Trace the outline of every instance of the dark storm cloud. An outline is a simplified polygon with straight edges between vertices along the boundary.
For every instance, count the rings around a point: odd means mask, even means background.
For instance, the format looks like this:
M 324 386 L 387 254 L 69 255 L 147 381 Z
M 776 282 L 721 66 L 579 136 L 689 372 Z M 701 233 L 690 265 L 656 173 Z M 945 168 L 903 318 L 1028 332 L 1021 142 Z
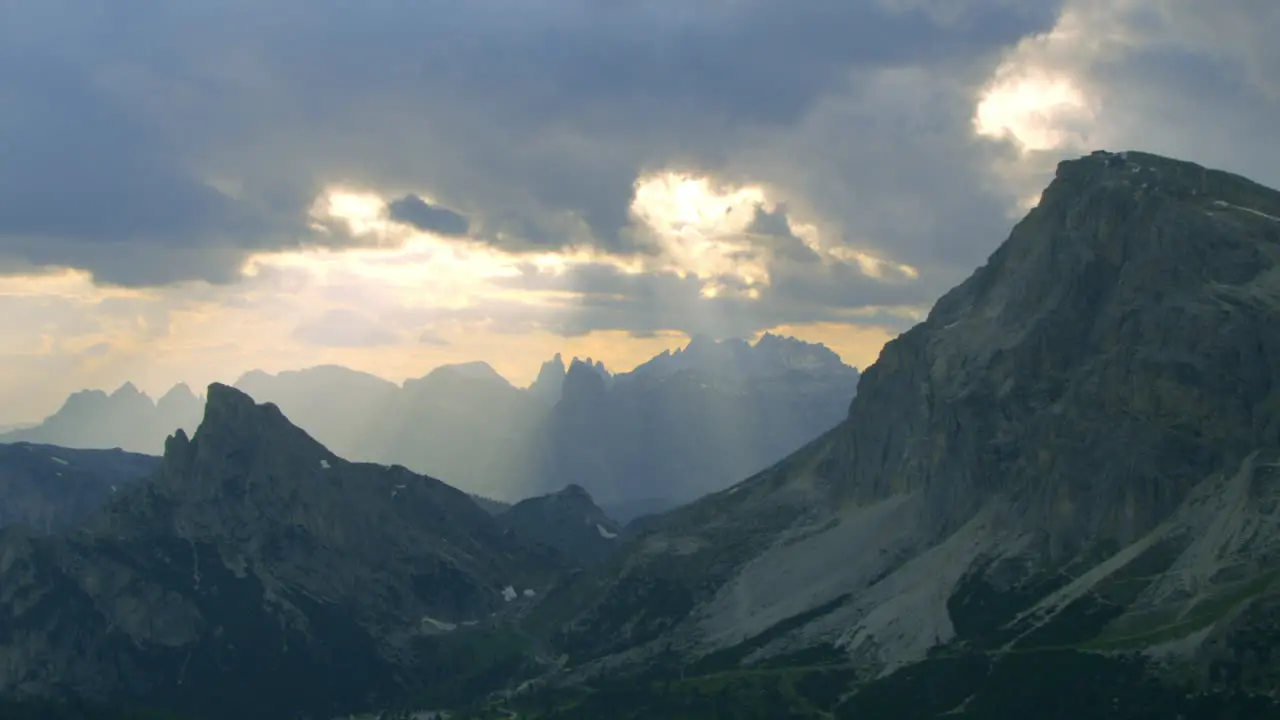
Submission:
M 248 251 L 320 242 L 343 244 L 351 237 L 307 235 L 305 212 L 319 185 L 344 179 L 377 187 L 427 186 L 487 238 L 517 245 L 582 242 L 580 223 L 596 243 L 625 246 L 631 188 L 638 173 L 678 163 L 714 171 L 736 153 L 743 131 L 788 132 L 820 99 L 841 90 L 851 73 L 903 64 L 936 66 L 980 56 L 1051 24 L 1057 3 L 970 3 L 949 19 L 887 2 L 837 3 L 821 0 L 685 3 L 526 2 L 501 8 L 469 3 L 202 0 L 159 6 L 133 2 L 109 3 L 90 13 L 73 1 L 33 0 L 7 5 L 0 33 L 0 72 L 6 79 L 0 135 L 0 187 L 8 194 L 0 213 L 0 255 L 37 264 L 83 266 L 108 282 L 143 285 L 188 278 L 229 281 Z
M 759 298 L 744 296 L 749 287 L 736 275 L 713 278 L 714 284 L 729 291 L 719 297 L 703 297 L 704 281 L 690 275 L 683 277 L 673 271 L 629 273 L 607 263 L 585 263 L 557 273 L 526 265 L 520 275 L 499 280 L 505 287 L 536 291 L 569 291 L 578 296 L 558 313 L 547 313 L 540 309 L 487 305 L 463 312 L 478 313 L 490 320 L 530 326 L 551 324 L 554 331 L 575 336 L 597 330 L 627 330 L 644 334 L 668 330 L 739 337 L 782 324 L 850 319 L 853 312 L 876 307 L 918 304 L 930 300 L 916 283 L 869 278 L 853 265 L 830 259 L 817 258 L 816 262 L 805 261 L 801 266 L 781 258 L 770 263 L 771 285 L 759 287 Z M 904 327 L 902 318 L 887 315 L 864 317 L 859 322 Z
M 470 224 L 466 217 L 449 209 L 433 205 L 415 195 L 411 194 L 392 201 L 388 205 L 388 212 L 391 219 L 411 225 L 421 230 L 452 236 L 462 236 L 467 234 Z
M 603 269 L 575 271 L 581 289 L 596 289 L 560 323 L 564 332 L 604 325 L 643 332 L 715 322 L 757 327 L 772 320 L 824 319 L 865 304 L 930 301 L 981 263 L 1008 232 L 1011 194 L 992 166 L 1012 158 L 1010 145 L 974 139 L 971 123 L 976 93 L 1018 40 L 1051 29 L 1062 7 L 1060 0 L 866 0 L 735 0 L 623 2 L 532 0 L 510 3 L 197 0 L 164 4 L 122 0 L 88 10 L 73 0 L 17 0 L 0 14 L 0 273 L 40 264 L 81 266 L 110 282 L 146 286 L 190 277 L 229 282 L 252 250 L 360 242 L 339 231 L 320 236 L 307 229 L 306 209 L 327 182 L 374 189 L 396 198 L 417 187 L 467 223 L 468 232 L 508 248 L 588 243 L 631 253 L 645 250 L 627 212 L 637 175 L 668 168 L 709 174 L 729 183 L 761 184 L 796 217 L 827 222 L 845 245 L 918 268 L 919 282 L 877 285 L 850 266 L 818 261 L 777 217 L 759 216 L 753 232 L 770 247 L 775 284 L 761 300 L 699 300 L 694 282 L 673 277 L 611 277 Z M 1277 161 L 1276 3 L 1171 1 L 1111 18 L 1132 36 L 1120 53 L 1070 69 L 1092 76 L 1107 113 L 1103 127 L 1118 127 L 1155 149 L 1270 178 Z M 1082 18 L 1111 12 L 1098 3 L 1074 3 Z M 1114 28 L 1104 23 L 1083 27 L 1102 36 Z M 1069 68 L 1085 48 L 1057 59 Z
M 792 231 L 785 207 L 781 205 L 771 212 L 760 206 L 756 206 L 752 221 L 746 229 L 746 235 L 767 248 L 772 259 L 776 262 L 804 266 L 820 263 L 822 259 L 818 252 L 811 248 Z

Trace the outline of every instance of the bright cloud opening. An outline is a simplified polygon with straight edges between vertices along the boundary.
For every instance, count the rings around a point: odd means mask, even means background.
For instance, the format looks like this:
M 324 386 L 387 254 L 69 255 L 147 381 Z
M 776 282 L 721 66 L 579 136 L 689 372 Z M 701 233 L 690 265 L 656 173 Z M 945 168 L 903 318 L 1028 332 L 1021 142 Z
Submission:
M 653 232 L 667 261 L 677 270 L 707 280 L 722 276 L 737 277 L 749 286 L 768 283 L 768 273 L 763 252 L 743 235 L 754 219 L 756 207 L 766 204 L 765 192 L 759 187 L 716 188 L 708 178 L 679 173 L 665 172 L 643 177 L 637 181 L 631 209 L 634 216 Z M 707 291 L 704 295 L 710 297 L 721 294 L 721 289 Z
M 1080 120 L 1093 119 L 1094 113 L 1084 92 L 1068 78 L 1040 72 L 1014 72 L 1006 69 L 986 90 L 977 104 L 973 125 L 978 134 L 994 138 L 1012 137 L 1026 151 L 1056 150 L 1077 144 L 1084 139 L 1080 135 Z

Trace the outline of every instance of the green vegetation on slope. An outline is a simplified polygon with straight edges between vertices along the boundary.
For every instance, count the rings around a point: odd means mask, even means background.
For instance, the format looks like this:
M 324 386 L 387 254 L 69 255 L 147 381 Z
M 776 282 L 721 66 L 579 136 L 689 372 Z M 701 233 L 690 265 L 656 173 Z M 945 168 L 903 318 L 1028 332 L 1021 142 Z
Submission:
M 459 720 L 519 717 L 526 720 L 593 720 L 606 717 L 622 720 L 743 720 L 797 718 L 820 720 L 1026 720 L 1073 720 L 1083 717 L 1122 719 L 1249 720 L 1280 715 L 1280 704 L 1268 697 L 1237 692 L 1194 693 L 1189 687 L 1175 687 L 1153 680 L 1140 661 L 1073 650 L 1047 650 L 995 655 L 977 653 L 928 659 L 856 688 L 854 671 L 838 665 L 747 669 L 680 678 L 669 673 L 614 679 L 585 688 L 549 690 L 528 694 L 508 703 L 457 715 Z

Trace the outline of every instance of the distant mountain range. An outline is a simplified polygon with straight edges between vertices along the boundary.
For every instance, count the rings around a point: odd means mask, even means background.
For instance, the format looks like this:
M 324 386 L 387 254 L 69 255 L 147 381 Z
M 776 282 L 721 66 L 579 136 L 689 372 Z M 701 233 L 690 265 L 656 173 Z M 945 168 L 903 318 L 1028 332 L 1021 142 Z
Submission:
M 598 361 L 574 359 L 566 366 L 560 355 L 545 363 L 530 388 L 516 388 L 484 362 L 445 366 L 401 385 L 335 365 L 271 374 L 253 370 L 233 384 L 260 402 L 272 402 L 320 441 L 344 457 L 403 466 L 439 477 L 474 494 L 510 503 L 577 484 L 624 518 L 664 509 L 714 491 L 781 458 L 840 421 L 856 390 L 859 374 L 823 345 L 767 334 L 755 343 L 695 337 L 685 349 L 660 354 L 632 371 L 613 375 Z M 179 427 L 190 433 L 201 416 L 203 401 L 181 384 L 154 402 L 129 383 L 109 395 L 100 391 L 79 391 L 41 425 L 0 435 L 0 442 L 24 441 L 80 448 L 118 448 L 159 454 L 164 437 Z
M 553 720 L 674 720 L 792 718 L 809 720 L 1246 719 L 1280 716 L 1280 193 L 1233 175 L 1148 153 L 1099 153 L 1059 164 L 1054 182 L 986 264 L 936 303 L 926 320 L 886 345 L 840 422 L 776 464 L 684 506 L 619 528 L 579 485 L 510 506 L 476 500 L 438 480 L 399 467 L 350 462 L 292 424 L 279 407 L 212 384 L 195 436 L 176 431 L 150 477 L 111 494 L 73 528 L 44 532 L 23 521 L 0 530 L 0 714 L 11 712 L 32 697 L 69 697 L 188 713 L 199 720 L 330 718 L 364 708 L 381 718 L 437 717 Z M 770 385 L 745 363 L 740 375 L 722 371 L 741 346 L 699 343 L 625 376 L 608 376 L 594 363 L 569 363 L 551 416 L 579 408 L 565 432 L 595 450 L 626 429 L 667 436 L 617 419 L 648 416 L 628 387 L 661 387 L 665 400 L 707 386 Z M 0 456 L 24 493 L 79 464 L 99 483 L 134 461 L 117 454 L 71 456 L 69 450 L 16 445 Z M 446 389 L 499 386 L 482 367 L 425 379 Z M 696 375 L 702 351 L 718 357 L 716 378 Z M 705 421 L 706 405 L 665 415 Z
M 42 422 L 0 433 L 0 442 L 27 442 L 82 449 L 119 449 L 156 456 L 162 450 L 164 438 L 180 427 L 192 433 L 203 412 L 203 398 L 196 396 L 186 384 L 177 384 L 156 402 L 131 383 L 126 383 L 110 394 L 100 390 L 85 390 L 71 394 L 59 410 Z

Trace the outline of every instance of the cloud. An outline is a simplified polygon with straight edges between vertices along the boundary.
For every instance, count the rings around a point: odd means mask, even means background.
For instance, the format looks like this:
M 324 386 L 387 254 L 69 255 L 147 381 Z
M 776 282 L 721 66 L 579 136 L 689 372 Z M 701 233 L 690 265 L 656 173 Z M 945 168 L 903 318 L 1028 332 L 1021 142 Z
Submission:
M 638 175 L 673 164 L 711 171 L 743 171 L 769 182 L 767 167 L 733 168 L 731 160 L 760 133 L 774 138 L 794 133 L 824 98 L 843 94 L 869 73 L 899 67 L 965 65 L 1052 23 L 1056 3 L 967 3 L 947 17 L 904 3 L 765 2 L 612 4 L 606 7 L 579 0 L 523 3 L 502 13 L 458 3 L 234 2 L 195 0 L 154 13 L 125 2 L 91 14 L 71 2 L 53 0 L 12 7 L 0 32 L 0 67 L 11 80 L 0 143 L 11 149 L 0 175 L 9 200 L 0 212 L 0 254 L 35 264 L 89 268 L 99 280 L 138 287 L 193 278 L 230 282 L 253 251 L 355 241 L 309 231 L 307 211 L 320 188 L 335 181 L 367 186 L 400 198 L 391 212 L 402 219 L 453 235 L 469 229 L 508 248 L 590 242 L 622 250 L 632 245 L 630 200 Z M 415 187 L 427 188 L 449 211 L 404 192 Z
M 869 278 L 858 265 L 833 258 L 822 259 L 813 250 L 797 264 L 787 257 L 769 264 L 771 284 L 755 286 L 732 274 L 702 278 L 672 270 L 631 272 L 610 263 L 584 263 L 556 271 L 525 265 L 518 275 L 496 281 L 500 286 L 536 293 L 562 293 L 569 298 L 552 307 L 510 302 L 486 302 L 440 315 L 465 322 L 487 321 L 489 330 L 516 333 L 541 328 L 572 337 L 597 331 L 624 330 L 640 336 L 673 330 L 689 335 L 706 334 L 722 337 L 743 337 L 784 324 L 830 321 L 855 322 L 903 330 L 913 322 L 909 316 L 889 311 L 929 300 L 920 294 L 920 286 L 899 280 Z M 805 247 L 798 238 L 790 236 L 796 246 Z
M 417 195 L 410 194 L 388 203 L 388 211 L 391 219 L 409 224 L 421 230 L 452 236 L 462 236 L 467 234 L 470 224 L 466 217 L 449 209 L 430 204 Z
M 369 316 L 352 310 L 339 308 L 327 311 L 318 317 L 300 324 L 294 330 L 291 337 L 299 342 L 320 347 L 347 348 L 379 347 L 396 344 L 400 338 L 397 332 Z
M 424 330 L 419 336 L 419 343 L 426 345 L 440 347 L 447 347 L 452 343 L 431 330 Z
M 1026 38 L 1008 53 L 988 91 L 1004 89 L 1007 102 L 1026 104 L 1025 116 L 1074 137 L 1062 146 L 1031 153 L 1000 169 L 1007 187 L 1040 188 L 1058 158 L 1099 148 L 1143 150 L 1182 158 L 1243 174 L 1269 185 L 1280 187 L 1280 146 L 1269 139 L 1280 122 L 1280 49 L 1273 40 L 1280 29 L 1280 5 L 1256 0 L 1230 0 L 1209 4 L 1185 0 L 1072 0 L 1050 32 Z M 1072 89 L 1082 107 L 1036 115 L 1036 86 L 1048 81 Z M 1019 83 L 1030 78 L 1029 92 L 1017 92 Z
M 597 3 L 586 0 L 529 0 L 493 9 L 469 3 L 192 0 L 158 10 L 123 1 L 90 14 L 69 0 L 14 3 L 0 28 L 0 71 L 8 80 L 0 108 L 0 191 L 0 273 L 26 273 L 39 266 L 86 268 L 101 282 L 141 288 L 172 283 L 182 297 L 196 297 L 190 278 L 237 287 L 247 259 L 314 246 L 372 248 L 405 241 L 313 216 L 317 197 L 337 186 L 369 194 L 381 216 L 452 239 L 457 249 L 422 254 L 433 275 L 417 279 L 422 295 L 451 295 L 427 314 L 326 323 L 293 306 L 284 314 L 307 342 L 375 344 L 393 334 L 411 342 L 435 322 L 475 322 L 494 331 L 619 329 L 639 334 L 678 330 L 736 333 L 780 322 L 906 322 L 894 309 L 926 305 L 974 269 L 1004 237 L 1020 203 L 1034 199 L 1058 159 L 1097 147 L 1146 149 L 1195 159 L 1279 185 L 1280 75 L 1278 6 L 1257 0 L 963 0 L 942 4 L 922 0 Z M 655 230 L 634 212 L 638 184 L 668 171 L 755 193 L 738 205 L 748 218 L 734 229 L 690 232 L 687 218 Z M 351 278 L 330 267 L 322 305 L 395 311 L 381 279 Z M 586 261 L 519 265 L 516 255 L 483 255 L 499 277 L 459 271 L 482 254 L 464 241 L 474 238 L 503 253 L 583 253 Z M 226 290 L 217 303 L 270 314 L 280 297 Z M 985 97 L 989 133 L 975 133 L 975 112 Z M 131 321 L 95 315 L 107 334 Z M 169 321 L 156 316 L 145 324 L 159 334 Z

